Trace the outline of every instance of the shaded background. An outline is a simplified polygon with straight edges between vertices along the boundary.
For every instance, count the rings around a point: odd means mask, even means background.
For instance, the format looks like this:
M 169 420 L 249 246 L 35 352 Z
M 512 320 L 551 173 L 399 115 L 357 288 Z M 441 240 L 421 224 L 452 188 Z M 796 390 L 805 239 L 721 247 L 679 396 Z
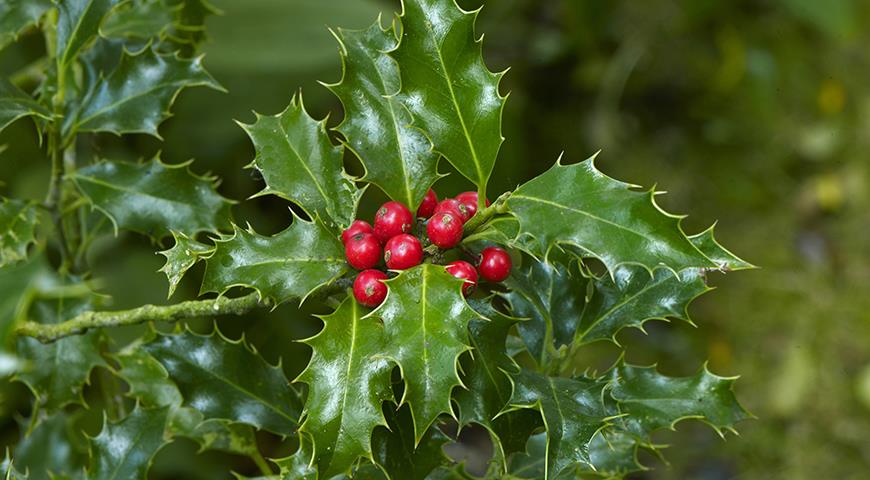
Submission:
M 649 323 L 648 335 L 633 331 L 620 334 L 631 363 L 659 363 L 666 374 L 687 375 L 708 359 L 711 370 L 722 375 L 741 374 L 737 397 L 759 418 L 739 425 L 740 436 L 722 440 L 700 423 L 688 421 L 658 436 L 670 464 L 644 458 L 655 470 L 635 478 L 766 479 L 866 478 L 870 465 L 870 127 L 870 3 L 858 0 L 685 0 L 467 0 L 459 3 L 468 9 L 486 3 L 477 30 L 486 33 L 485 58 L 493 71 L 512 67 L 501 88 L 512 93 L 505 112 L 504 145 L 489 191 L 491 199 L 549 167 L 563 150 L 568 161 L 581 161 L 600 149 L 599 167 L 612 177 L 669 191 L 658 200 L 669 211 L 692 214 L 683 224 L 689 233 L 699 232 L 718 219 L 717 236 L 724 245 L 763 269 L 714 278 L 719 290 L 698 300 L 690 310 L 698 328 L 682 324 Z M 194 89 L 181 94 L 172 118 L 160 130 L 165 142 L 142 136 L 119 138 L 100 135 L 84 137 L 88 148 L 107 158 L 147 158 L 159 151 L 172 164 L 195 157 L 194 170 L 222 176 L 221 193 L 241 201 L 263 187 L 255 172 L 242 169 L 254 157 L 250 142 L 233 120 L 253 122 L 252 109 L 268 115 L 282 110 L 300 87 L 310 112 L 336 126 L 342 115 L 339 102 L 316 81 L 336 82 L 341 77 L 337 45 L 325 27 L 364 28 L 382 11 L 387 19 L 398 2 L 370 0 L 214 0 L 226 15 L 210 19 L 205 64 L 230 93 Z M 141 238 L 126 235 L 99 243 L 90 257 L 116 309 L 166 301 L 158 247 Z M 291 379 L 304 365 L 308 347 L 288 342 L 315 333 L 320 324 L 288 305 L 269 315 L 220 320 L 221 328 L 236 337 L 244 331 L 271 362 L 280 356 Z M 48 167 L 29 122 L 18 122 L 0 136 L 0 195 L 39 199 L 44 196 Z M 151 478 L 217 478 L 228 467 L 246 470 L 246 460 L 195 452 L 194 444 L 179 440 L 159 454 Z M 236 222 L 249 222 L 261 233 L 276 233 L 289 223 L 285 202 L 259 197 L 234 208 Z M 4 386 L 0 406 L 3 446 L 17 440 L 16 412 L 26 411 L 29 395 L 22 386 Z M 35 36 L 0 54 L 0 73 L 5 75 L 21 66 L 41 41 Z M 455 194 L 471 186 L 455 175 L 436 185 L 442 194 Z M 173 300 L 195 297 L 198 273 L 193 271 Z M 618 353 L 613 347 L 597 346 L 589 354 L 605 364 Z M 384 197 L 372 188 L 361 214 L 369 217 Z M 133 328 L 113 333 L 119 345 L 140 332 Z M 90 435 L 99 431 L 99 417 L 82 420 Z M 357 161 L 348 157 L 348 169 L 361 174 Z M 274 455 L 292 448 L 276 444 Z M 253 328 L 268 320 L 274 328 Z

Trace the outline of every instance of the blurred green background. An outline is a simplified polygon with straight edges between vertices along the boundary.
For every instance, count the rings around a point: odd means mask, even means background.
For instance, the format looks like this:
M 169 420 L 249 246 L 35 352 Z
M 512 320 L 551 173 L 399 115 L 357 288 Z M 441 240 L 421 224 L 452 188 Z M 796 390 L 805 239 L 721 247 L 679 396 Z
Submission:
M 716 374 L 741 376 L 737 389 L 743 404 L 759 418 L 739 425 L 740 436 L 722 440 L 701 424 L 689 421 L 659 436 L 669 463 L 643 458 L 654 470 L 635 478 L 664 479 L 866 479 L 870 468 L 870 108 L 870 2 L 859 0 L 495 0 L 458 2 L 467 9 L 485 4 L 477 30 L 486 33 L 485 58 L 493 71 L 512 67 L 501 86 L 512 93 L 505 112 L 505 142 L 489 192 L 491 199 L 549 167 L 563 151 L 568 161 L 581 161 L 600 149 L 599 167 L 613 177 L 670 192 L 658 199 L 666 210 L 690 214 L 683 227 L 694 234 L 718 220 L 717 236 L 724 245 L 762 269 L 713 278 L 719 290 L 698 300 L 690 310 L 698 328 L 679 323 L 650 323 L 648 335 L 627 331 L 620 336 L 632 363 L 659 363 L 665 374 L 690 374 L 707 360 Z M 212 171 L 223 178 L 221 193 L 241 201 L 262 188 L 256 173 L 242 168 L 254 157 L 250 142 L 233 120 L 252 122 L 251 109 L 268 115 L 282 110 L 300 87 L 310 112 L 336 126 L 342 115 L 338 101 L 316 81 L 337 82 L 341 72 L 336 43 L 326 27 L 365 28 L 382 12 L 387 20 L 398 3 L 391 0 L 214 0 L 225 15 L 210 19 L 205 64 L 230 93 L 196 90 L 184 92 L 174 108 L 175 116 L 160 129 L 165 142 L 146 137 L 89 136 L 86 148 L 108 158 L 148 158 L 159 150 L 169 163 L 195 158 L 194 171 Z M 158 247 L 132 235 L 100 242 L 90 259 L 117 308 L 166 302 Z M 289 305 L 269 315 L 220 321 L 230 336 L 244 333 L 273 362 L 280 356 L 291 379 L 304 365 L 308 347 L 288 342 L 315 333 L 319 324 Z M 0 195 L 42 199 L 49 167 L 26 120 L 0 134 Z M 226 465 L 245 471 L 245 460 L 196 454 L 194 445 L 177 442 L 159 454 L 152 478 L 217 478 Z M 277 232 L 289 223 L 285 202 L 259 197 L 235 207 L 236 222 L 249 222 L 261 233 Z M 26 411 L 29 393 L 21 386 L 6 386 L 2 397 L 3 445 L 17 441 L 15 417 Z M 0 75 L 22 67 L 41 41 L 35 36 L 0 54 Z M 443 194 L 455 194 L 470 187 L 456 174 L 436 185 Z M 367 217 L 384 198 L 372 189 L 362 207 Z M 196 272 L 173 300 L 196 295 Z M 138 331 L 113 332 L 118 346 Z M 101 419 L 94 418 L 85 430 L 95 435 Z M 348 169 L 361 174 L 358 162 L 348 157 Z M 257 330 L 256 323 L 269 321 L 276 327 Z M 611 359 L 616 349 L 600 348 Z

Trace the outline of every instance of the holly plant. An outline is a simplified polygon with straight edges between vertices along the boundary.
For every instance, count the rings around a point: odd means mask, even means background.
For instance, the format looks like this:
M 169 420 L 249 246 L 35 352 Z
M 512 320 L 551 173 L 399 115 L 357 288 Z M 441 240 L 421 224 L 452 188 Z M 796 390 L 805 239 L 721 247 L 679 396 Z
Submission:
M 230 216 L 234 202 L 217 192 L 217 179 L 192 173 L 189 164 L 166 164 L 159 157 L 131 163 L 102 157 L 82 146 L 84 136 L 98 133 L 156 135 L 178 93 L 189 87 L 222 88 L 204 69 L 196 48 L 204 37 L 203 21 L 214 10 L 203 0 L 0 0 L 0 47 L 14 41 L 24 31 L 43 33 L 46 54 L 33 73 L 0 80 L 0 129 L 29 116 L 52 163 L 47 196 L 42 203 L 10 198 L 0 202 L 0 271 L 4 373 L 33 392 L 32 409 L 3 467 L 7 478 L 144 479 L 156 454 L 182 437 L 197 442 L 200 448 L 249 457 L 265 479 L 558 479 L 623 476 L 647 468 L 638 461 L 639 450 L 660 454 L 652 435 L 685 419 L 699 419 L 722 436 L 748 415 L 732 394 L 733 378 L 719 377 L 703 367 L 688 377 L 666 377 L 653 366 L 636 366 L 621 359 L 603 372 L 591 367 L 587 346 L 598 341 L 615 343 L 622 328 L 643 329 L 645 321 L 675 319 L 690 322 L 687 305 L 709 290 L 706 276 L 751 267 L 717 243 L 712 229 L 687 236 L 678 217 L 656 205 L 657 192 L 614 180 L 600 171 L 595 156 L 582 162 L 560 158 L 544 173 L 503 194 L 487 190 L 502 143 L 501 121 L 507 98 L 499 88 L 503 73 L 492 73 L 484 63 L 475 12 L 465 12 L 452 0 L 406 0 L 392 22 L 380 18 L 365 30 L 334 30 L 343 66 L 342 80 L 325 86 L 341 100 L 344 120 L 333 129 L 309 116 L 299 94 L 281 112 L 241 125 L 257 152 L 249 167 L 259 172 L 265 185 L 260 193 L 287 201 L 285 231 L 266 236 Z M 87 255 L 96 237 L 121 230 L 148 236 L 161 249 L 170 297 L 190 268 L 202 263 L 201 299 L 109 311 Z M 230 339 L 215 328 L 206 336 L 184 327 L 187 320 L 271 310 L 285 302 L 310 305 L 324 325 L 317 335 L 299 340 L 311 348 L 310 361 L 295 379 L 265 360 L 246 339 Z M 493 450 L 485 471 L 469 471 L 443 450 L 456 434 L 471 427 L 488 433 Z M 81 393 L 97 366 L 107 371 L 102 429 L 94 436 L 82 436 L 70 420 L 88 408 Z M 371 218 L 358 218 L 358 203 L 376 188 L 391 199 Z M 153 327 L 125 343 L 107 342 L 107 328 L 146 323 Z M 257 441 L 267 431 L 293 446 L 285 458 L 271 458 Z M 445 169 L 468 180 L 468 192 L 443 192 L 437 187 Z M 358 158 L 366 171 L 359 179 L 345 172 L 344 161 Z M 271 330 L 267 321 L 252 328 Z

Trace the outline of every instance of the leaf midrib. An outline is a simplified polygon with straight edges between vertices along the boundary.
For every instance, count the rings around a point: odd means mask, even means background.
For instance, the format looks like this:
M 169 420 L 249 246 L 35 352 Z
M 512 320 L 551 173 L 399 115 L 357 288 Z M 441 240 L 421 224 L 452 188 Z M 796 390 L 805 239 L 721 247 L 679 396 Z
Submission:
M 662 280 L 655 280 L 635 293 L 625 298 L 611 307 L 589 325 L 590 326 L 581 332 L 575 337 L 575 341 L 582 341 L 589 332 L 608 317 L 616 311 L 636 299 L 643 294 L 655 287 L 659 286 L 662 282 Z M 648 316 L 640 320 L 646 320 L 650 318 L 658 318 L 655 316 Z
M 330 203 L 330 198 L 325 191 L 323 187 L 318 180 L 314 173 L 309 167 L 306 162 L 290 140 L 289 134 L 282 121 L 282 117 L 280 115 L 276 120 L 283 136 L 282 138 L 301 166 L 311 178 L 316 188 L 322 197 L 327 208 Z M 300 103 L 299 109 L 301 110 L 299 113 L 304 123 L 306 114 Z M 319 137 L 314 142 L 319 142 Z

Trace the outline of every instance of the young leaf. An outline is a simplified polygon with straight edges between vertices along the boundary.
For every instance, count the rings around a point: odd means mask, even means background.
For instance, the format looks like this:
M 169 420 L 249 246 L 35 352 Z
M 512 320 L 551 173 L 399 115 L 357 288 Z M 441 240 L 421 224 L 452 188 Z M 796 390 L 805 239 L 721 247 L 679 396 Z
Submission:
M 247 424 L 281 434 L 289 435 L 295 431 L 301 408 L 299 393 L 288 382 L 280 366 L 272 366 L 241 340 L 235 342 L 227 339 L 217 332 L 209 336 L 201 336 L 188 331 L 179 334 L 162 336 L 142 347 L 162 364 L 178 387 L 186 405 L 198 410 L 208 419 L 220 419 Z
M 269 298 L 279 303 L 292 299 L 304 300 L 308 295 L 322 286 L 330 283 L 345 273 L 348 267 L 340 240 L 317 218 L 310 223 L 298 218 L 294 218 L 293 223 L 286 230 L 270 237 L 261 236 L 252 230 L 243 230 L 236 227 L 233 235 L 222 238 L 215 243 L 215 253 L 208 258 L 201 291 L 222 293 L 234 286 L 252 287 L 263 298 Z
M 389 404 L 385 407 L 387 421 L 384 427 L 376 429 L 372 441 L 375 453 L 375 462 L 384 474 L 388 480 L 419 479 L 425 478 L 429 473 L 447 460 L 442 448 L 450 439 L 437 428 L 433 427 L 428 429 L 421 439 L 416 440 L 414 423 L 410 410 L 407 405 L 396 410 L 394 405 Z
M 430 142 L 420 131 L 410 126 L 412 121 L 411 115 L 393 95 L 398 92 L 400 84 L 398 65 L 385 52 L 394 49 L 397 43 L 394 29 L 383 30 L 379 20 L 365 30 L 356 31 L 339 29 L 334 33 L 339 42 L 344 74 L 340 83 L 328 86 L 339 98 L 344 106 L 345 118 L 336 129 L 344 136 L 347 143 L 366 167 L 366 175 L 362 180 L 378 185 L 389 197 L 406 205 L 414 212 L 430 187 L 439 177 L 437 170 L 438 154 L 434 153 Z
M 142 133 L 159 137 L 157 126 L 170 116 L 169 109 L 180 91 L 185 88 L 203 86 L 219 90 L 223 89 L 203 68 L 201 58 L 186 59 L 173 55 L 160 55 L 152 48 L 146 48 L 137 53 L 124 52 L 116 68 L 105 78 L 95 84 L 79 102 L 65 120 L 63 130 L 67 137 L 79 132 L 109 132 L 119 135 L 129 133 Z
M 507 200 L 507 206 L 520 223 L 520 232 L 532 254 L 544 259 L 552 247 L 563 245 L 575 247 L 585 256 L 598 257 L 612 273 L 618 265 L 627 263 L 640 265 L 650 271 L 661 266 L 677 271 L 687 268 L 713 268 L 717 265 L 703 254 L 685 235 L 680 226 L 680 217 L 665 213 L 654 202 L 654 192 L 643 193 L 630 190 L 631 186 L 607 177 L 594 166 L 594 157 L 584 162 L 572 165 L 563 165 L 558 162 L 551 169 L 519 187 Z
M 340 228 L 346 228 L 354 219 L 357 204 L 362 193 L 344 171 L 342 165 L 343 149 L 332 144 L 326 131 L 325 120 L 317 122 L 307 114 L 300 96 L 294 96 L 289 106 L 282 113 L 272 116 L 257 115 L 256 123 L 250 125 L 240 124 L 252 140 L 257 155 L 249 166 L 260 170 L 267 187 L 257 195 L 273 194 L 293 202 L 303 208 L 312 218 L 318 216 Z
M 35 242 L 35 231 L 38 219 L 36 206 L 32 203 L 13 199 L 7 199 L 0 197 L 0 267 L 15 263 L 27 258 L 27 250 L 30 245 Z
M 0 0 L 0 49 L 17 39 L 18 35 L 24 30 L 37 22 L 42 15 L 52 6 L 51 0 Z
M 101 23 L 110 10 L 124 0 L 65 0 L 57 3 L 58 14 L 56 38 L 57 42 L 56 53 L 58 75 L 60 79 L 65 78 L 66 71 L 79 54 L 98 33 Z
M 380 355 L 385 348 L 384 326 L 375 318 L 362 318 L 369 310 L 361 308 L 350 294 L 332 314 L 321 317 L 324 327 L 318 335 L 303 341 L 314 350 L 309 364 L 296 380 L 308 384 L 308 397 L 305 404 L 305 419 L 299 429 L 313 439 L 313 461 L 322 477 L 327 478 L 340 473 L 347 473 L 360 457 L 372 460 L 371 433 L 377 425 L 387 425 L 382 410 L 382 402 L 392 399 L 390 376 L 392 365 Z
M 409 404 L 414 421 L 415 439 L 419 442 L 427 429 L 440 413 L 452 412 L 450 398 L 452 388 L 461 384 L 457 369 L 459 356 L 470 348 L 467 344 L 469 322 L 480 317 L 466 303 L 460 292 L 462 281 L 452 276 L 440 265 L 424 264 L 405 271 L 388 281 L 389 293 L 383 304 L 369 316 L 383 319 L 386 336 L 386 346 L 383 355 L 399 364 L 405 384 L 404 394 L 400 404 Z
M 153 458 L 160 449 L 168 443 L 164 435 L 169 411 L 168 407 L 147 410 L 138 406 L 132 413 L 118 423 L 113 424 L 105 420 L 103 428 L 99 435 L 91 440 L 91 463 L 86 477 L 90 480 L 123 480 L 137 478 L 145 478 Z
M 523 370 L 513 377 L 514 390 L 510 405 L 514 408 L 526 408 L 538 410 L 541 414 L 547 432 L 546 455 L 547 460 L 544 471 L 544 480 L 556 479 L 562 471 L 582 463 L 591 464 L 589 446 L 594 436 L 605 426 L 608 415 L 603 402 L 602 394 L 605 383 L 583 378 L 574 379 L 545 376 L 529 370 Z
M 159 271 L 166 274 L 169 284 L 168 298 L 172 296 L 186 272 L 201 259 L 208 255 L 214 251 L 214 247 L 200 243 L 192 239 L 183 233 L 173 231 L 172 234 L 175 242 L 173 247 L 158 253 L 166 257 L 166 263 Z
M 390 54 L 398 61 L 401 77 L 401 91 L 399 98 L 413 115 L 414 125 L 422 130 L 432 141 L 435 151 L 441 154 L 464 176 L 478 186 L 479 191 L 484 192 L 503 139 L 501 132 L 501 117 L 506 98 L 499 94 L 499 82 L 502 75 L 490 72 L 482 60 L 482 42 L 475 38 L 474 26 L 477 12 L 465 12 L 452 0 L 404 0 L 402 18 L 403 35 L 399 47 Z
M 0 78 L 0 132 L 13 122 L 21 118 L 29 116 L 36 116 L 45 119 L 51 118 L 51 112 L 37 102 L 29 95 L 12 84 L 6 77 Z
M 654 366 L 644 367 L 621 364 L 610 371 L 610 394 L 617 403 L 620 412 L 629 415 L 621 420 L 627 431 L 643 438 L 660 428 L 671 428 L 682 419 L 696 418 L 711 426 L 721 436 L 725 430 L 734 432 L 734 424 L 751 416 L 737 401 L 732 390 L 735 379 L 716 376 L 704 368 L 695 375 L 688 377 L 669 377 L 659 374 Z
M 216 192 L 216 178 L 196 175 L 189 170 L 190 162 L 174 165 L 163 164 L 157 157 L 147 162 L 137 163 L 114 161 L 104 161 L 75 171 L 70 176 L 79 190 L 95 208 L 104 213 L 112 221 L 116 231 L 120 229 L 136 231 L 159 239 L 174 231 L 192 235 L 202 231 L 215 231 L 229 225 L 230 207 L 233 203 Z
M 87 450 L 82 451 L 79 447 L 85 439 L 72 425 L 72 419 L 61 411 L 51 416 L 43 419 L 37 423 L 35 428 L 17 444 L 13 452 L 17 467 L 28 470 L 30 480 L 46 480 L 76 474 L 84 467 L 87 456 Z

